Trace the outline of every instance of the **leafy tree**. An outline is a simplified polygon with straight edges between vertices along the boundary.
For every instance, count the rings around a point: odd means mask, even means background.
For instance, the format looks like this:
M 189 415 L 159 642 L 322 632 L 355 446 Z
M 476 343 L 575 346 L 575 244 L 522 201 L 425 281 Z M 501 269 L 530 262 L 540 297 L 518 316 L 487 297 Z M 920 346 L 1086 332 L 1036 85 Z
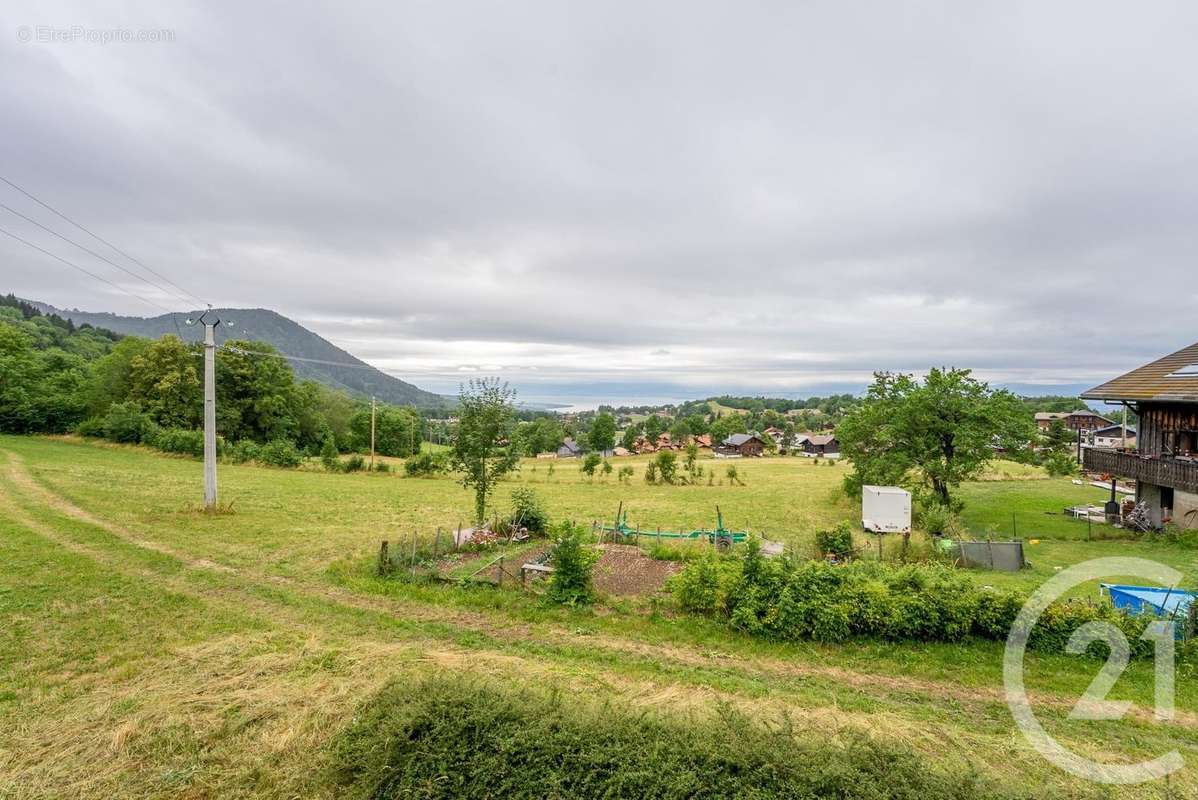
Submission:
M 588 436 L 588 442 L 591 450 L 602 453 L 609 451 L 615 447 L 616 420 L 610 413 L 599 413 L 593 421 Z
M 628 426 L 623 434 L 621 444 L 624 448 L 630 451 L 635 450 L 637 438 L 642 434 L 643 426 L 639 423 Z
M 493 379 L 472 379 L 459 393 L 459 421 L 452 440 L 450 461 L 453 468 L 462 473 L 461 481 L 464 487 L 475 489 L 475 520 L 480 523 L 485 520 L 488 499 L 497 481 L 512 470 L 518 462 L 518 453 L 510 442 L 515 427 L 514 398 L 516 393 L 505 384 Z
M 132 360 L 145 353 L 152 343 L 146 339 L 134 336 L 127 336 L 114 344 L 109 352 L 93 362 L 87 392 L 87 401 L 88 413 L 92 415 L 103 415 L 113 403 L 122 402 L 130 397 L 132 386 Z
M 380 404 L 375 409 L 375 452 L 381 455 L 395 457 L 406 457 L 419 452 L 422 440 L 421 429 L 422 422 L 418 414 L 412 409 Z M 368 404 L 360 406 L 351 418 L 350 425 L 353 435 L 352 439 L 355 449 L 366 453 L 370 446 L 370 408 Z
M 559 421 L 551 417 L 541 417 L 530 422 L 522 422 L 517 428 L 513 439 L 518 445 L 521 453 L 532 456 L 545 452 L 554 452 L 564 439 L 564 430 Z
M 161 426 L 189 428 L 196 426 L 202 420 L 203 406 L 203 392 L 200 374 L 202 360 L 197 357 L 197 349 L 187 345 L 176 336 L 168 335 L 151 343 L 130 359 L 128 398 L 140 404 L 155 422 Z M 119 365 L 112 364 L 114 371 L 119 369 Z M 120 380 L 115 374 L 110 378 Z
M 594 564 L 598 559 L 598 554 L 584 543 L 582 530 L 565 522 L 558 536 L 550 557 L 553 569 L 547 594 L 555 602 L 572 605 L 589 602 L 593 595 L 591 575 Z
M 330 434 L 324 441 L 320 453 L 320 457 L 322 464 L 327 471 L 338 471 L 340 466 L 339 461 L 339 454 L 333 436 Z
M 643 425 L 644 435 L 651 442 L 655 442 L 662 432 L 666 431 L 666 424 L 664 420 L 656 414 L 652 414 L 644 421 Z
M 231 340 L 217 352 L 216 375 L 218 430 L 228 440 L 251 439 L 260 443 L 280 439 L 293 439 L 297 429 L 297 423 L 293 415 L 294 376 L 291 368 L 269 343 Z
M 922 384 L 910 375 L 878 372 L 861 405 L 847 415 L 837 430 L 842 453 L 852 461 L 855 470 L 846 478 L 846 490 L 855 495 L 863 484 L 904 484 L 913 479 L 930 488 L 940 502 L 952 509 L 951 491 L 962 482 L 977 476 L 995 456 L 995 444 L 1012 449 L 1025 448 L 1034 435 L 1033 425 L 1017 397 L 1004 390 L 992 390 L 986 383 L 973 378 L 969 369 L 931 369 Z
M 606 459 L 603 459 L 602 466 L 602 471 L 605 478 L 612 473 L 613 469 L 611 462 Z
M 593 478 L 596 470 L 600 465 L 602 458 L 598 453 L 593 452 L 586 455 L 580 468 L 582 472 L 590 478 Z
M 674 483 L 677 469 L 677 454 L 670 450 L 664 450 L 658 453 L 653 463 L 656 465 L 657 471 L 662 482 L 669 484 Z
M 735 433 L 747 433 L 747 428 L 742 415 L 736 414 L 729 414 L 720 417 L 711 425 L 710 430 L 712 437 L 714 443 L 719 443 L 729 436 Z

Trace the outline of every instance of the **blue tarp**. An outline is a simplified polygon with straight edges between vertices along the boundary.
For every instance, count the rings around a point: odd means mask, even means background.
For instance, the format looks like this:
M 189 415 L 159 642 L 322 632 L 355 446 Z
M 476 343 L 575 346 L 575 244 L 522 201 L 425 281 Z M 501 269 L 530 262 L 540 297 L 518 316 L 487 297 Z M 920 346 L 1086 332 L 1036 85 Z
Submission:
M 1171 617 L 1175 615 L 1179 618 L 1185 616 L 1196 595 L 1191 591 L 1176 589 L 1108 584 L 1100 584 L 1101 589 L 1107 591 L 1115 608 L 1124 608 L 1134 613 L 1147 612 L 1160 616 Z

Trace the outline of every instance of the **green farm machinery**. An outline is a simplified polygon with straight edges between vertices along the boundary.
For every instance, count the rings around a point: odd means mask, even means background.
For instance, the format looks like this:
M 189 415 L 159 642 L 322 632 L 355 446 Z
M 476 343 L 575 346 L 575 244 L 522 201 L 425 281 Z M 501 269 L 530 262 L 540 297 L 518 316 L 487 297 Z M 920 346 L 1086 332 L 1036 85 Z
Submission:
M 717 521 L 714 529 L 699 529 L 688 531 L 669 532 L 658 529 L 651 531 L 630 526 L 627 519 L 629 513 L 621 507 L 617 512 L 615 524 L 602 526 L 603 533 L 629 540 L 636 540 L 643 536 L 660 540 L 664 539 L 679 540 L 706 540 L 722 552 L 727 551 L 735 544 L 746 541 L 750 534 L 746 531 L 733 531 L 726 528 L 720 507 L 716 506 Z

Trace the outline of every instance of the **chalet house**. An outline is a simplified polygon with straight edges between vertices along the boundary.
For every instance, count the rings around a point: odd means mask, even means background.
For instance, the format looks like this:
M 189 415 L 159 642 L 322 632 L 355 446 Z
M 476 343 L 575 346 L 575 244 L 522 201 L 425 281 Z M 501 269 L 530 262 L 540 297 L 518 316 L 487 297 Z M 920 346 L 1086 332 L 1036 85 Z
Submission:
M 1067 430 L 1088 432 L 1112 425 L 1113 421 L 1095 413 L 1089 410 L 1077 410 L 1069 412 L 1036 412 L 1035 419 L 1038 429 L 1042 432 L 1047 431 L 1055 420 L 1060 420 Z
M 558 449 L 556 454 L 560 458 L 565 458 L 580 457 L 583 452 L 582 448 L 572 438 L 566 438 Z
M 710 434 L 700 434 L 702 435 L 695 436 L 693 440 L 696 445 L 701 449 L 710 449 L 712 446 L 712 439 Z
M 1095 447 L 1121 449 L 1124 445 L 1124 430 L 1122 425 L 1112 425 L 1091 431 L 1090 445 Z M 1136 440 L 1136 429 L 1129 425 L 1126 429 L 1126 443 L 1128 448 L 1134 448 Z
M 766 429 L 763 433 L 773 439 L 775 442 L 780 444 L 784 433 L 784 431 L 776 427 L 772 426 Z
M 763 455 L 767 444 L 755 434 L 732 434 L 723 440 L 717 451 L 720 455 L 731 456 L 755 457 Z
M 616 446 L 613 451 L 613 455 L 617 457 L 628 456 L 632 453 L 627 449 L 621 446 Z
M 810 455 L 821 456 L 835 457 L 839 456 L 839 443 L 834 434 L 814 434 L 807 437 L 803 445 L 804 452 Z
M 1146 504 L 1152 525 L 1159 526 L 1170 518 L 1183 528 L 1198 526 L 1198 375 L 1198 343 L 1086 391 L 1081 395 L 1084 399 L 1117 402 L 1131 407 L 1139 416 L 1136 449 L 1130 452 L 1094 447 L 1085 449 L 1084 466 L 1090 471 L 1136 480 L 1136 500 Z

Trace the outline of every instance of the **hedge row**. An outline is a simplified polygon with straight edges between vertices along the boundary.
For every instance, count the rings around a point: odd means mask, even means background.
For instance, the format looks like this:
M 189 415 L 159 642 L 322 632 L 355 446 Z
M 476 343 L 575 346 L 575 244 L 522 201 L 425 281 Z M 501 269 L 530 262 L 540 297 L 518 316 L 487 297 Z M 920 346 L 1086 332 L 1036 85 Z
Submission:
M 857 635 L 895 641 L 927 641 L 954 642 L 970 636 L 1005 641 L 1027 595 L 981 587 L 965 573 L 941 564 L 895 566 L 866 561 L 835 566 L 821 561 L 801 561 L 791 558 L 764 559 L 757 544 L 750 542 L 743 556 L 722 558 L 710 553 L 690 564 L 671 580 L 675 599 L 683 610 L 724 619 L 735 628 L 757 635 L 788 640 L 842 641 Z M 1063 652 L 1072 633 L 1085 623 L 1101 619 L 1117 625 L 1125 634 L 1136 656 L 1151 656 L 1152 644 L 1139 638 L 1151 617 L 1126 614 L 1107 604 L 1073 600 L 1055 603 L 1044 612 L 1030 633 L 1028 648 L 1049 652 Z
M 590 707 L 572 695 L 556 696 L 451 678 L 393 682 L 360 711 L 333 743 L 333 780 L 343 789 L 337 794 L 353 798 L 692 798 L 704 800 L 717 798 L 883 800 L 972 800 L 1023 797 L 979 777 L 969 766 L 944 759 L 929 764 L 907 748 L 844 732 L 830 738 L 825 731 L 768 730 L 729 710 L 713 718 L 682 721 L 610 706 Z M 1036 797 L 1051 796 L 1038 788 Z

